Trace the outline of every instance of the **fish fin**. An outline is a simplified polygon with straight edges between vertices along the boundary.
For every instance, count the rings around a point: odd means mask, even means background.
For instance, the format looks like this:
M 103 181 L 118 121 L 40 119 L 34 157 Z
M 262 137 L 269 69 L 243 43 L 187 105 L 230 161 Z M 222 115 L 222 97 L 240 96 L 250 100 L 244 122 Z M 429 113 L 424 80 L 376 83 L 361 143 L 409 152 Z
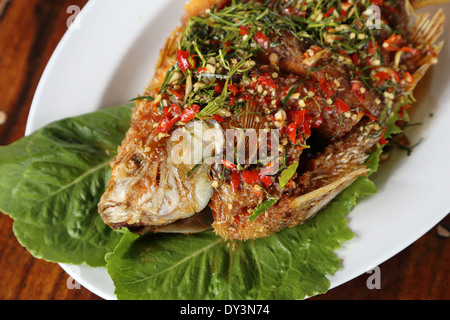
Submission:
M 366 166 L 362 165 L 353 171 L 326 185 L 320 188 L 308 193 L 295 198 L 292 202 L 292 207 L 295 212 L 303 212 L 305 213 L 302 219 L 306 220 L 313 216 L 321 209 L 327 205 L 330 201 L 332 199 L 351 184 L 359 177 L 366 174 L 370 171 Z
M 416 10 L 429 5 L 445 3 L 450 3 L 450 0 L 410 0 L 412 7 Z
M 264 114 L 263 106 L 260 104 L 258 104 L 247 102 L 245 107 L 245 111 L 238 118 L 241 127 L 245 129 L 253 129 L 257 130 L 262 128 L 262 123 L 261 119 Z
M 409 37 L 412 43 L 419 51 L 415 58 L 415 65 L 421 66 L 412 75 L 414 81 L 405 89 L 411 93 L 415 88 L 417 84 L 423 77 L 427 71 L 432 65 L 436 64 L 438 60 L 437 58 L 443 46 L 443 41 L 437 42 L 437 41 L 444 31 L 445 15 L 443 12 L 442 8 L 437 11 L 433 17 L 428 13 L 418 13 L 414 11 L 415 6 L 408 1 L 406 1 L 406 11 L 410 21 L 409 32 Z M 424 2 L 431 2 L 429 1 L 421 1 Z

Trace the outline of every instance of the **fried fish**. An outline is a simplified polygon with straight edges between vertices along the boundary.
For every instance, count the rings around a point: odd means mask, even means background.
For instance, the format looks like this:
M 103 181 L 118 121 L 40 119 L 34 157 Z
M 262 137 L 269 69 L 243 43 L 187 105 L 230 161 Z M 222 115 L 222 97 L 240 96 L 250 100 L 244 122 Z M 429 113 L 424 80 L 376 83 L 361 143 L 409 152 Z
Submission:
M 302 223 L 312 217 L 359 177 L 368 174 L 367 160 L 373 151 L 382 148 L 390 136 L 385 132 L 391 118 L 399 115 L 402 122 L 413 101 L 413 90 L 429 68 L 436 63 L 443 43 L 437 40 L 442 33 L 445 17 L 441 10 L 432 17 L 427 14 L 417 14 L 409 1 L 301 1 L 191 0 L 186 6 L 186 15 L 181 26 L 171 35 L 161 53 L 154 79 L 142 96 L 137 98 L 130 128 L 112 164 L 112 178 L 99 204 L 99 212 L 104 221 L 113 228 L 126 227 L 135 232 L 198 232 L 211 228 L 222 238 L 242 240 L 261 238 Z

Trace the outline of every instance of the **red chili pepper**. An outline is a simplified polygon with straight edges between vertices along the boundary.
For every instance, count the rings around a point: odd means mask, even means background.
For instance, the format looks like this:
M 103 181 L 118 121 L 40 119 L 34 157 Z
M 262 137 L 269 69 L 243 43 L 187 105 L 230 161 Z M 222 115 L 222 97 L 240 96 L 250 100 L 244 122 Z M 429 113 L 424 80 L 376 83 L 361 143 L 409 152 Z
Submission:
M 370 2 L 377 6 L 382 6 L 383 4 L 383 0 L 370 0 Z
M 232 171 L 231 182 L 231 186 L 233 191 L 236 192 L 241 181 L 240 182 L 240 177 L 238 171 L 236 169 Z
M 290 15 L 294 14 L 295 10 L 292 6 L 287 6 L 289 7 L 285 7 L 282 12 L 282 14 L 290 16 L 288 15 Z
M 293 179 L 291 179 L 288 184 L 288 187 L 291 188 L 293 187 Z
M 247 102 L 245 101 L 250 101 L 252 97 L 250 94 L 246 93 L 245 93 L 241 95 L 240 99 L 242 99 L 242 101 Z
M 224 48 L 225 50 L 226 48 L 225 52 L 228 52 L 232 50 L 230 49 L 226 49 L 230 47 L 231 47 L 231 43 L 229 40 L 225 43 Z
M 195 118 L 195 117 L 200 111 L 200 106 L 195 104 L 192 105 L 187 107 L 183 110 L 180 120 L 180 121 L 186 123 L 190 121 Z
M 200 75 L 201 74 L 207 71 L 207 68 L 203 67 L 201 67 L 197 69 L 197 71 Z
M 328 106 L 326 106 L 325 109 L 325 111 L 329 114 L 333 113 L 334 109 L 332 107 Z
M 234 170 L 236 167 L 236 165 L 227 160 L 223 159 L 222 162 L 222 163 L 227 169 Z
M 354 80 L 356 81 L 352 81 L 352 90 L 354 93 L 358 98 L 361 102 L 365 102 L 365 97 L 363 93 L 361 93 L 361 89 L 363 86 L 362 82 L 358 80 Z
M 300 130 L 307 124 L 311 121 L 311 117 L 309 111 L 306 109 L 302 109 L 302 110 L 294 112 L 294 121 L 297 127 L 297 129 L 301 129 Z
M 331 97 L 333 93 L 331 89 L 329 84 L 327 82 L 325 78 L 321 78 L 319 81 L 319 84 L 323 92 L 325 93 L 327 99 Z
M 320 116 L 314 120 L 311 124 L 311 127 L 314 128 L 318 128 L 323 124 L 323 120 Z
M 389 141 L 384 138 L 384 133 L 385 135 L 386 128 L 384 128 L 382 133 L 381 135 L 380 142 L 379 140 L 380 144 L 382 144 L 383 145 L 389 143 Z
M 306 109 L 303 109 L 303 110 L 291 112 L 291 115 L 295 124 L 297 129 L 301 129 L 301 128 L 304 124 L 306 120 L 306 116 L 308 112 Z
M 229 97 L 230 99 L 230 104 L 233 106 L 235 106 L 236 97 L 231 96 Z
M 362 82 L 361 82 L 357 80 L 353 81 L 352 82 L 352 91 L 355 92 L 360 92 L 360 90 L 362 86 Z
M 154 132 L 154 134 L 163 133 L 167 133 L 177 120 L 176 119 L 172 119 L 165 117 L 159 122 L 158 126 Z
M 378 72 L 372 77 L 376 79 L 377 79 L 382 82 L 383 81 L 387 79 L 390 79 L 391 77 L 389 73 L 385 72 Z
M 173 115 L 179 117 L 181 117 L 182 111 L 182 109 L 176 104 L 172 104 L 171 106 L 171 110 Z
M 170 110 L 168 106 L 164 106 L 163 111 L 164 116 L 167 116 L 169 114 L 169 110 Z
M 391 69 L 392 74 L 397 82 L 398 84 L 400 81 L 400 79 L 397 73 L 392 69 L 392 71 Z
M 300 130 L 305 136 L 310 136 L 311 134 L 311 122 L 312 118 L 308 110 L 306 109 L 302 109 L 304 110 L 294 111 L 288 112 L 288 117 L 290 121 L 292 121 L 296 129 Z M 290 129 L 288 125 L 287 132 L 292 142 L 293 137 L 295 141 L 296 137 L 294 138 L 294 133 L 292 132 L 292 128 Z
M 240 29 L 240 35 L 244 36 L 245 35 L 249 34 L 249 32 L 246 26 L 242 26 L 238 28 Z
M 401 35 L 393 34 L 387 39 L 387 40 L 383 42 L 383 49 L 387 50 L 388 51 L 397 51 L 401 49 L 403 43 L 405 42 Z
M 239 90 L 237 86 L 235 85 L 228 85 L 227 88 L 231 91 L 234 96 L 236 96 L 239 92 Z
M 217 83 L 214 90 L 215 92 L 220 94 L 221 93 L 222 93 L 224 85 L 223 84 L 219 82 L 220 83 Z
M 350 111 L 350 107 L 342 100 L 340 99 L 336 99 L 335 104 L 336 109 L 337 107 L 337 113 L 339 114 L 344 113 Z
M 255 34 L 254 38 L 256 42 L 266 50 L 269 49 L 269 43 L 267 37 L 260 31 L 259 31 Z
M 178 50 L 177 49 L 176 57 L 177 63 L 181 71 L 184 72 L 189 68 L 190 68 L 189 57 L 190 57 L 190 53 L 186 51 Z
M 181 88 L 176 90 L 174 89 L 170 90 L 170 93 L 175 96 L 176 96 L 177 99 L 180 100 L 184 97 L 184 88 Z
M 251 185 L 256 184 L 259 180 L 259 173 L 255 171 L 244 170 L 241 175 L 242 178 L 246 183 Z
M 397 82 L 400 82 L 400 79 L 398 75 L 395 71 L 391 69 L 390 72 L 391 73 L 382 71 L 376 73 L 373 77 L 375 79 L 379 79 L 376 84 L 378 86 L 382 85 L 385 80 L 388 80 L 393 81 L 393 77 Z
M 224 121 L 223 117 L 220 116 L 216 114 L 217 115 L 213 115 L 212 118 L 214 120 L 219 122 L 223 122 Z
M 286 131 L 289 137 L 291 142 L 294 144 L 296 143 L 297 133 L 297 127 L 295 123 L 291 123 L 287 128 L 287 130 Z
M 164 116 L 160 121 L 158 125 L 158 126 L 154 132 L 154 134 L 163 133 L 167 133 L 175 123 L 179 120 L 180 120 L 182 112 L 181 108 L 177 105 L 176 104 L 172 104 L 170 108 L 166 107 L 165 107 L 163 112 Z
M 405 81 L 408 83 L 413 84 L 415 82 L 413 77 L 412 76 L 409 72 L 405 72 L 404 74 L 405 78 Z
M 274 88 L 278 88 L 277 87 L 271 77 L 270 74 L 266 73 L 268 74 L 264 74 L 258 78 L 258 83 L 264 86 L 266 86 L 276 89 Z
M 334 7 L 331 7 L 327 12 L 323 14 L 323 16 L 324 18 L 328 18 L 333 13 L 335 9 Z
M 400 50 L 404 52 L 407 52 L 413 55 L 417 55 L 419 52 L 419 50 L 414 48 L 408 47 L 404 47 Z
M 261 175 L 260 178 L 261 182 L 267 187 L 268 187 L 273 184 L 273 181 L 271 177 L 265 175 Z
M 198 56 L 199 55 L 191 55 L 188 59 L 189 64 L 191 69 L 195 69 L 197 64 L 196 60 L 194 58 Z

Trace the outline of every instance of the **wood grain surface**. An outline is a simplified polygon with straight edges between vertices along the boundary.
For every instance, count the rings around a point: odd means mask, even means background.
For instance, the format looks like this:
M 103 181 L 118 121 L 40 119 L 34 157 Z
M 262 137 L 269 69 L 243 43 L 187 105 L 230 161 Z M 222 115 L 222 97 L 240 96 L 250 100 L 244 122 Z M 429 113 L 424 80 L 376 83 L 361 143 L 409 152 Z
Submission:
M 0 0 L 0 145 L 7 145 L 23 137 L 29 110 L 35 90 L 46 65 L 61 38 L 67 30 L 66 22 L 70 16 L 66 9 L 71 5 L 84 6 L 88 0 Z M 354 300 L 361 299 L 371 300 L 392 299 L 414 300 L 443 299 L 450 299 L 449 275 L 450 271 L 450 247 L 448 235 L 450 220 L 448 215 L 442 222 L 409 247 L 380 266 L 381 289 L 369 289 L 367 283 L 371 274 L 365 274 L 322 295 L 311 300 L 336 299 Z M 69 276 L 56 264 L 33 258 L 17 241 L 12 231 L 12 220 L 7 216 L 0 213 L 0 300 L 102 300 L 85 288 L 71 289 L 67 286 Z

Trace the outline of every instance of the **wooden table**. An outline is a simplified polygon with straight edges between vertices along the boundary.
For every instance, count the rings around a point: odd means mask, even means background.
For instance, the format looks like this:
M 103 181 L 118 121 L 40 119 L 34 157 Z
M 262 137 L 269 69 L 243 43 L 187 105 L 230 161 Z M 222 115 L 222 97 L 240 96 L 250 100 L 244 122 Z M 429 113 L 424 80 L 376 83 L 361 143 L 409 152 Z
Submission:
M 67 28 L 66 23 L 71 14 L 66 13 L 69 5 L 76 5 L 82 8 L 88 0 L 0 0 L 0 57 L 0 119 L 6 114 L 6 122 L 0 125 L 0 145 L 6 145 L 15 141 L 23 136 L 31 102 L 39 80 L 50 57 Z M 408 248 L 380 266 L 381 278 L 381 289 L 368 289 L 367 284 L 370 274 L 365 274 L 321 296 L 312 298 L 316 300 L 325 299 L 450 299 L 449 277 L 450 271 L 450 241 L 443 228 L 450 229 L 450 219 L 448 215 L 441 223 Z M 12 219 L 0 213 L 0 300 L 101 300 L 97 296 L 85 289 L 69 289 L 67 285 L 68 276 L 58 265 L 33 258 L 17 241 L 12 231 Z

